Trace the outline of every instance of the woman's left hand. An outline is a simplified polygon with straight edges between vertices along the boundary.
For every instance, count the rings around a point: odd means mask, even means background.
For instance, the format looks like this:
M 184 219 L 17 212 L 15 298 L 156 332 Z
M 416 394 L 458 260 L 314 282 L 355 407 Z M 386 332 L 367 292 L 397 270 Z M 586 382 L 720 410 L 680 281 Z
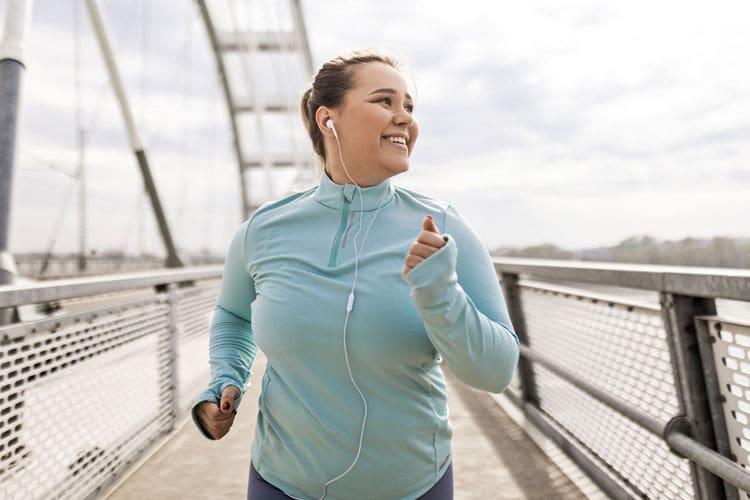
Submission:
M 402 279 L 406 280 L 406 274 L 420 263 L 435 253 L 447 243 L 441 236 L 431 216 L 427 215 L 423 220 L 422 229 L 415 241 L 410 247 L 409 251 L 405 259 L 404 266 L 402 273 Z

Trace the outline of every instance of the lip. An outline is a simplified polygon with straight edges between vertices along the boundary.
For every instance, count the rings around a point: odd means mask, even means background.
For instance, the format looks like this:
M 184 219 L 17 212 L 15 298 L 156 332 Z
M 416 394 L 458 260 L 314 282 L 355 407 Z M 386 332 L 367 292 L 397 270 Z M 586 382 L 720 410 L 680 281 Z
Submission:
M 389 137 L 401 137 L 408 141 L 408 140 L 405 136 L 399 135 L 397 135 L 393 134 L 395 135 L 384 136 L 382 137 L 382 141 L 383 141 L 389 145 L 408 152 L 408 145 L 406 144 L 395 143 L 386 138 Z
M 404 151 L 409 151 L 409 137 L 405 134 L 387 134 L 382 137 L 383 141 Z M 404 140 L 407 144 L 400 144 L 396 142 L 391 142 L 388 138 L 390 137 L 399 137 Z

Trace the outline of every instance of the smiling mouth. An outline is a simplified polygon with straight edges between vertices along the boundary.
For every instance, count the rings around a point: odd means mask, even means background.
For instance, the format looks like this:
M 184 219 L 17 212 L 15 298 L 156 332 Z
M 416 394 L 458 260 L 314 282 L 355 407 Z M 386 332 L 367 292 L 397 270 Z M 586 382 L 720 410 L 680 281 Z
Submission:
M 397 145 L 402 146 L 406 149 L 406 140 L 404 137 L 392 136 L 384 136 L 383 139 L 387 142 Z

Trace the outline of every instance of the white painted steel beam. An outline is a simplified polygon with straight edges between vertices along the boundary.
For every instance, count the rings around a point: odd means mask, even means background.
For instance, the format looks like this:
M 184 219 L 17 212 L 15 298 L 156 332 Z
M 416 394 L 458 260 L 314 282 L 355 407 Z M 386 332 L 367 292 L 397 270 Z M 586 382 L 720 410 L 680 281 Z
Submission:
M 492 259 L 497 273 L 507 273 L 524 274 L 540 279 L 592 283 L 657 291 L 692 296 L 721 298 L 750 301 L 750 269 L 707 268 L 701 267 L 648 265 L 537 259 L 509 258 L 504 257 Z

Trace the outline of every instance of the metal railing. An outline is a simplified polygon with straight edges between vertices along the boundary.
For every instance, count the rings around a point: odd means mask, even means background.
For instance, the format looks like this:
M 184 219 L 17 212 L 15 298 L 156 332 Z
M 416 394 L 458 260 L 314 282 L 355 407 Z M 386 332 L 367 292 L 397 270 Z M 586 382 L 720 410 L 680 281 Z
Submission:
M 76 255 L 58 255 L 47 258 L 41 254 L 14 254 L 16 272 L 21 276 L 34 279 L 60 279 L 72 277 L 78 277 L 153 270 L 164 268 L 166 258 L 154 256 L 122 256 L 100 255 L 86 257 L 86 268 L 82 271 L 79 266 L 81 258 Z M 223 258 L 207 255 L 199 256 L 185 256 L 187 266 L 198 266 L 222 264 Z
M 525 415 L 589 475 L 612 498 L 695 498 L 700 499 L 749 498 L 750 434 L 750 324 L 717 316 L 716 298 L 750 302 L 750 270 L 740 270 L 570 262 L 503 258 L 494 261 L 503 288 L 511 317 L 523 346 L 516 380 L 505 394 L 524 411 Z M 623 295 L 586 290 L 586 285 L 567 286 L 559 282 L 572 282 L 652 291 L 652 300 L 634 300 Z
M 750 324 L 716 315 L 716 298 L 750 301 L 750 271 L 583 263 L 498 258 L 495 262 L 513 321 L 522 343 L 522 357 L 515 381 L 505 393 L 612 498 L 746 498 L 750 488 L 750 398 Z M 0 499 L 96 498 L 174 426 L 177 416 L 184 413 L 208 379 L 207 334 L 221 272 L 219 266 L 67 280 L 0 288 L 0 308 L 55 302 L 63 305 L 56 315 L 0 328 Z M 591 290 L 562 281 L 650 290 L 649 300 Z
M 96 498 L 174 427 L 176 418 L 184 414 L 208 380 L 208 331 L 218 289 L 221 267 L 210 267 L 57 281 L 29 285 L 0 287 L 0 308 L 55 302 L 63 307 L 52 316 L 0 327 L 0 499 Z

